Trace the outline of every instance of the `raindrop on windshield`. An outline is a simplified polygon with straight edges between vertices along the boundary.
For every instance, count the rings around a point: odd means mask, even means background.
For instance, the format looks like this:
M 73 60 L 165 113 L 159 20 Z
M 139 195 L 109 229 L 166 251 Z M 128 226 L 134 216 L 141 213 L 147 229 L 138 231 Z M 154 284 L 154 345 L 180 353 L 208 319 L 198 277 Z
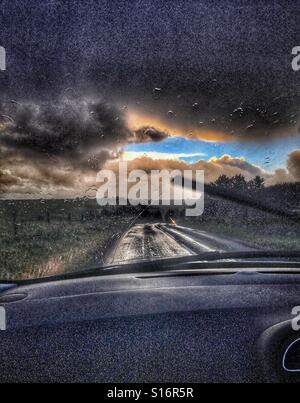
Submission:
M 162 93 L 162 89 L 158 87 L 154 88 L 152 92 L 153 96 L 154 99 L 158 99 L 160 98 Z
M 90 188 L 85 191 L 85 195 L 84 198 L 87 199 L 95 199 L 96 197 L 96 196 L 98 189 L 96 187 L 92 187 Z

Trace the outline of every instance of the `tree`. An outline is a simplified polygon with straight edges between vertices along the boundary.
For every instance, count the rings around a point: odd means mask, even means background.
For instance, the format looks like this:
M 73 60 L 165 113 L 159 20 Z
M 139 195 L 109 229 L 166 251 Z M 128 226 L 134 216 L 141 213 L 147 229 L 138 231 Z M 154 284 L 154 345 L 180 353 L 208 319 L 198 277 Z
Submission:
M 221 175 L 215 182 L 215 184 L 216 186 L 226 188 L 230 188 L 231 186 L 231 178 L 230 178 L 226 175 Z
M 231 186 L 230 186 L 233 190 L 240 191 L 244 191 L 246 190 L 248 186 L 247 187 L 247 182 L 244 176 L 240 174 L 239 175 L 235 175 L 232 179 L 231 177 Z
M 256 192 L 262 190 L 265 186 L 265 179 L 259 176 L 256 176 L 255 178 L 248 182 L 249 191 L 250 190 L 254 191 Z
M 221 175 L 215 182 L 214 184 L 219 187 L 228 189 L 240 192 L 245 192 L 249 190 L 251 190 L 257 192 L 265 188 L 265 179 L 259 176 L 257 176 L 250 181 L 248 183 L 245 178 L 242 174 L 238 174 L 232 177 L 229 177 L 225 175 Z

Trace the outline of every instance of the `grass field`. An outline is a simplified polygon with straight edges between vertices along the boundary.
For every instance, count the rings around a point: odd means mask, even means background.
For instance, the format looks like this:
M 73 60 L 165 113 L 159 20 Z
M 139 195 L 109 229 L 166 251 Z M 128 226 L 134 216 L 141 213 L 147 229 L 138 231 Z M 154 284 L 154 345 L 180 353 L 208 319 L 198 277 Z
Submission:
M 138 214 L 136 209 L 112 210 L 98 208 L 91 200 L 65 201 L 51 200 L 53 201 L 0 201 L 0 278 L 8 280 L 43 277 L 82 270 L 90 266 L 101 265 L 105 254 L 116 238 L 126 230 Z M 274 217 L 254 222 L 245 222 L 231 217 L 230 222 L 214 219 L 176 219 L 178 224 L 211 232 L 220 235 L 246 242 L 262 249 L 270 249 L 299 250 L 299 224 L 281 220 Z M 159 222 L 163 219 L 159 215 L 155 217 L 148 216 L 140 217 L 140 222 Z
M 291 222 L 273 217 L 271 220 L 253 223 L 249 222 L 245 223 L 241 222 L 231 223 L 230 224 L 222 222 L 212 221 L 200 222 L 188 220 L 190 221 L 182 220 L 178 221 L 179 224 L 202 230 L 244 242 L 254 246 L 259 249 L 295 251 L 300 249 L 299 232 L 299 224 L 294 224 Z
M 106 215 L 90 218 L 90 211 L 81 208 L 80 214 L 76 211 L 77 207 L 72 209 L 67 208 L 65 215 L 52 207 L 47 213 L 31 208 L 31 217 L 27 211 L 18 209 L 18 213 L 15 217 L 15 210 L 11 211 L 3 201 L 0 205 L 0 279 L 26 279 L 36 277 L 42 277 L 80 270 L 92 265 L 102 264 L 104 255 L 116 236 L 126 230 L 133 217 L 132 213 L 122 216 Z

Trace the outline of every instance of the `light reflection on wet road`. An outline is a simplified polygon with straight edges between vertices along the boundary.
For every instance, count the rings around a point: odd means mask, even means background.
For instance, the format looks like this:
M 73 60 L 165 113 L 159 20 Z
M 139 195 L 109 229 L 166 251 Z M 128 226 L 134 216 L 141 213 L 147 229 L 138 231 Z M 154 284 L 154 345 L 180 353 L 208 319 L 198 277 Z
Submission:
M 252 249 L 250 247 L 237 241 L 228 239 L 214 234 L 203 231 L 181 226 L 160 223 L 156 224 L 136 224 L 123 235 L 109 258 L 109 263 L 126 263 L 134 261 L 156 259 L 170 257 L 177 257 L 216 251 L 247 251 Z

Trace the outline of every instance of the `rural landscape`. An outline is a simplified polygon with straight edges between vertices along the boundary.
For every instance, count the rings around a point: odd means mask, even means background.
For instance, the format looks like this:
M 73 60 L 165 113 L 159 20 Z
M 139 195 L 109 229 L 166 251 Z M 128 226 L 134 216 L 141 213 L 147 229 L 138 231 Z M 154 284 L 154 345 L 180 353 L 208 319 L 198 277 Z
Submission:
M 133 206 L 99 207 L 95 199 L 84 198 L 80 199 L 0 200 L 0 277 L 7 280 L 49 276 L 86 269 L 91 266 L 100 267 L 107 263 L 107 255 L 123 234 L 135 225 L 140 224 L 162 223 L 204 231 L 209 234 L 243 242 L 256 248 L 294 250 L 299 248 L 299 183 L 288 184 L 265 187 L 263 181 L 258 177 L 249 182 L 240 176 L 231 178 L 222 175 L 213 186 L 217 188 L 249 196 L 257 201 L 262 200 L 270 206 L 277 207 L 288 213 L 289 217 L 281 216 L 263 211 L 256 207 L 249 207 L 233 201 L 211 196 L 206 193 L 204 214 L 199 217 L 185 217 L 184 207 L 146 206 Z

